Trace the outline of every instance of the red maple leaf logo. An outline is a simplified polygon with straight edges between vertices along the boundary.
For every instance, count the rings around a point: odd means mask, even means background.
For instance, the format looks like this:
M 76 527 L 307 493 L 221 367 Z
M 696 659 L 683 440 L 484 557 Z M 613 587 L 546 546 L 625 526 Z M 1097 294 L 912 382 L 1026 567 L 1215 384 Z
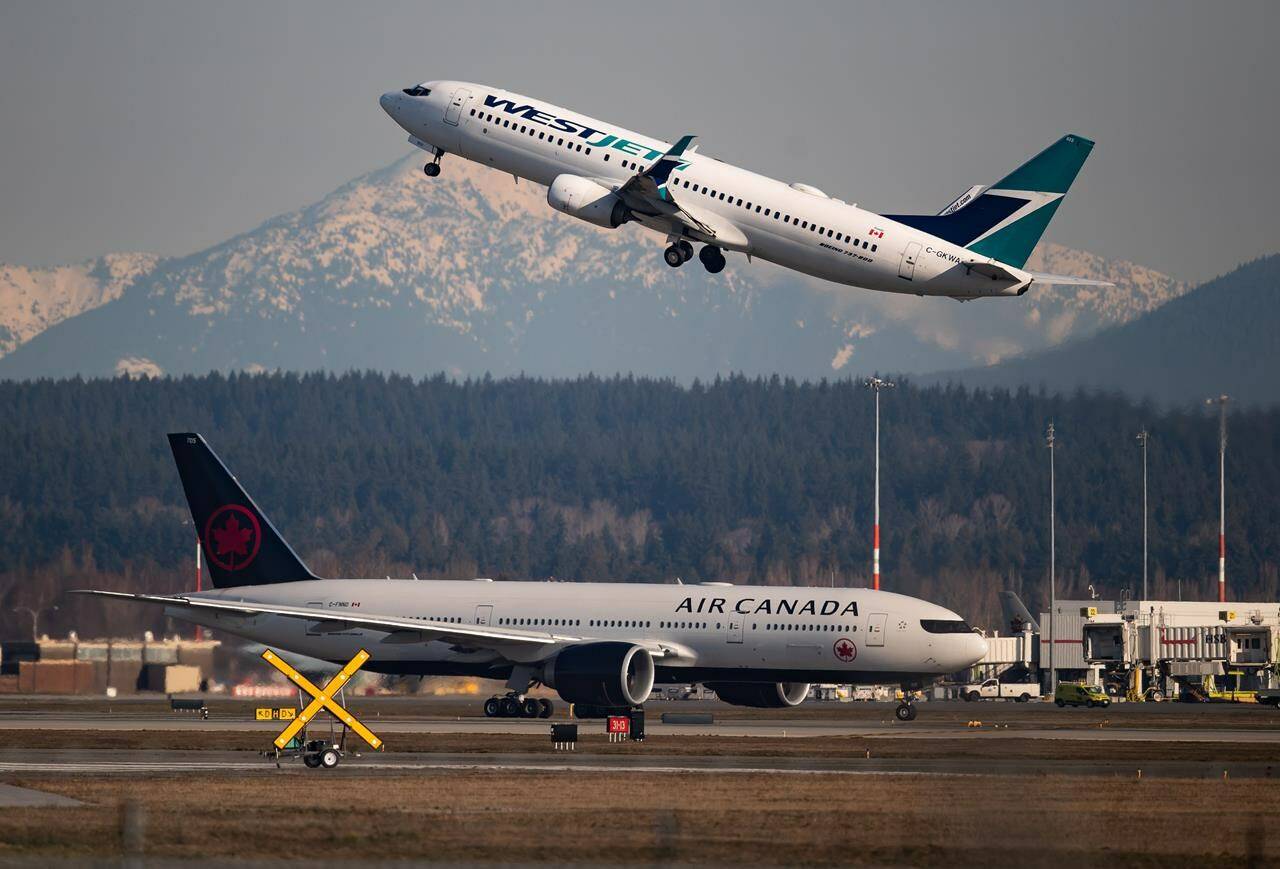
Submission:
M 833 648 L 834 653 L 839 660 L 846 662 L 852 661 L 856 655 L 856 648 L 849 640 L 842 638 L 836 642 Z
M 217 509 L 210 517 L 207 523 L 205 537 L 205 549 L 210 563 L 230 572 L 244 569 L 255 559 L 261 543 L 260 528 L 257 518 L 245 506 L 230 504 Z
M 219 556 L 236 555 L 243 557 L 248 555 L 248 544 L 254 534 L 250 528 L 241 528 L 235 515 L 232 515 L 223 527 L 212 529 L 212 535 L 215 541 L 216 552 Z

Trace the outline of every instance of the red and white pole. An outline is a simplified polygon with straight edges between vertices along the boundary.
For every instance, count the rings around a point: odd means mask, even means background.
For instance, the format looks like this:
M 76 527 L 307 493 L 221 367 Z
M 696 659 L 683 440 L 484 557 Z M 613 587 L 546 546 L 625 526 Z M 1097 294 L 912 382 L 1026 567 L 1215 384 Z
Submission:
M 874 453 L 874 509 L 873 532 L 873 590 L 880 590 L 880 422 L 880 393 L 882 389 L 894 388 L 895 384 L 875 377 L 864 379 L 863 385 L 873 391 L 875 396 L 875 430 Z
M 880 434 L 880 390 L 878 385 L 875 389 L 875 464 L 873 543 L 873 590 L 880 590 Z
M 201 562 L 201 545 L 198 537 L 196 547 L 196 584 L 195 589 L 198 593 L 202 587 Z M 200 625 L 195 625 L 195 640 L 198 642 L 203 639 L 202 628 Z

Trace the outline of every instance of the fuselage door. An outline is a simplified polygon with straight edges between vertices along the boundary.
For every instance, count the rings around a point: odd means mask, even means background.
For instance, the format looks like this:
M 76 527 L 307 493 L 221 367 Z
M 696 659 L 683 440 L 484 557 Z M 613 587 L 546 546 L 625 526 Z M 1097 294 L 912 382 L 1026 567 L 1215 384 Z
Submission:
M 870 613 L 867 624 L 867 636 L 865 646 L 884 646 L 884 634 L 887 618 L 887 614 L 883 613 Z
M 913 280 L 915 268 L 917 263 L 921 248 L 921 244 L 917 242 L 911 242 L 907 244 L 901 260 L 899 272 L 900 277 L 907 280 Z
M 475 624 L 479 626 L 488 626 L 492 625 L 493 605 L 480 605 L 476 607 L 475 616 Z
M 323 636 L 323 632 L 318 629 L 324 624 L 322 619 L 318 618 L 314 621 L 310 621 L 306 622 L 306 635 L 314 637 Z M 326 601 L 310 601 L 305 604 L 306 607 L 312 609 L 324 609 L 326 605 Z
M 743 616 L 736 613 L 729 613 L 728 617 L 726 638 L 728 643 L 735 644 L 739 644 L 743 643 L 745 620 Z
M 466 102 L 471 96 L 471 92 L 465 88 L 458 88 L 454 92 L 446 111 L 444 120 L 448 124 L 456 126 L 458 125 L 463 107 Z

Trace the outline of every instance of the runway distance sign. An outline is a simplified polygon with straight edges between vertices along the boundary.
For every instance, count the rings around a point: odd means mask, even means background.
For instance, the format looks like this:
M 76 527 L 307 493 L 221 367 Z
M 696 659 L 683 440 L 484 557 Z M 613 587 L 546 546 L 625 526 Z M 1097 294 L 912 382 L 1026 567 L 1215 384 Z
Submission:
M 269 707 L 259 707 L 255 709 L 255 719 L 259 721 L 282 720 L 292 720 L 296 718 L 298 710 L 294 708 L 290 707 L 273 708 Z

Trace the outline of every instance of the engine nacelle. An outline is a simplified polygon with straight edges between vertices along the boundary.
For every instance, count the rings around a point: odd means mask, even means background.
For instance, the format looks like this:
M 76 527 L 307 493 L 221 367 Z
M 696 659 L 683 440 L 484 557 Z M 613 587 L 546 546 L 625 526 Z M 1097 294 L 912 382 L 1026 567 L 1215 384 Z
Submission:
M 759 708 L 784 708 L 797 706 L 806 699 L 810 687 L 809 683 L 723 683 L 707 683 L 707 687 L 713 689 L 720 700 L 731 705 Z
M 571 646 L 563 650 L 544 668 L 542 681 L 556 690 L 565 701 L 577 704 L 614 708 L 638 706 L 648 698 L 654 685 L 655 671 L 652 657 L 646 649 L 629 643 L 608 641 Z
M 605 228 L 616 228 L 631 219 L 630 211 L 616 195 L 603 186 L 587 178 L 570 174 L 562 174 L 555 178 L 548 191 L 547 200 L 551 207 L 566 214 Z

